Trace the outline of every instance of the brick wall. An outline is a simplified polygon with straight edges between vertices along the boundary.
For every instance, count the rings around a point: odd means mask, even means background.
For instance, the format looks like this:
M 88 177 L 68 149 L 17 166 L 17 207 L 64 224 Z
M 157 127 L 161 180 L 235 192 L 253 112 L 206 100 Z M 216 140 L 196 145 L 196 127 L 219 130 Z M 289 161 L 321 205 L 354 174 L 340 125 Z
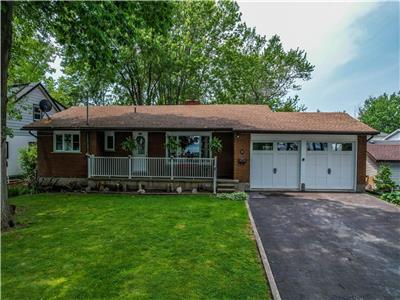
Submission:
M 234 151 L 233 174 L 234 179 L 238 179 L 240 182 L 247 183 L 250 181 L 250 134 L 244 133 L 234 133 Z M 239 161 L 240 159 L 245 160 L 245 164 L 240 164 Z
M 86 152 L 86 132 L 81 131 L 80 138 L 80 153 L 53 153 L 53 131 L 39 131 L 38 134 L 37 144 L 38 148 L 38 175 L 44 177 L 73 177 L 78 178 L 87 176 L 87 159 L 85 154 Z
M 367 145 L 366 136 L 358 136 L 357 141 L 357 190 L 359 191 L 363 191 L 365 186 L 366 172 L 366 149 Z

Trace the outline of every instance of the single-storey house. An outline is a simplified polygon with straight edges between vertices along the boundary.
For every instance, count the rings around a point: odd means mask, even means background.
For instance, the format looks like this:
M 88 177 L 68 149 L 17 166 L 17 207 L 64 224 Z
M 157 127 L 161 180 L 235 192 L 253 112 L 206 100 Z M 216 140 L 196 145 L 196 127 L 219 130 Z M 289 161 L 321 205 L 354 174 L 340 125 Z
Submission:
M 375 135 L 377 131 L 344 113 L 284 112 L 272 112 L 267 105 L 203 105 L 191 100 L 186 105 L 135 106 L 107 106 L 73 107 L 54 115 L 49 119 L 38 121 L 25 126 L 24 130 L 36 130 L 38 135 L 38 171 L 40 177 L 55 177 L 65 180 L 112 180 L 122 182 L 145 182 L 148 188 L 154 187 L 153 183 L 164 180 L 184 180 L 194 182 L 218 178 L 218 187 L 221 192 L 233 182 L 236 188 L 244 190 L 325 190 L 360 191 L 365 187 L 367 135 Z M 133 137 L 137 142 L 137 148 L 130 154 L 120 145 L 128 137 Z M 222 151 L 218 154 L 210 152 L 210 140 L 215 136 L 223 143 Z M 180 146 L 173 151 L 165 145 L 171 138 Z
M 378 171 L 380 165 L 384 164 L 390 167 L 392 174 L 392 178 L 399 187 L 400 185 L 400 141 L 395 142 L 391 142 L 387 141 L 386 142 L 382 141 L 382 142 L 372 144 L 368 142 L 367 149 L 367 176 L 371 179 L 375 177 Z M 368 180 L 371 189 L 375 188 L 374 187 L 373 180 Z

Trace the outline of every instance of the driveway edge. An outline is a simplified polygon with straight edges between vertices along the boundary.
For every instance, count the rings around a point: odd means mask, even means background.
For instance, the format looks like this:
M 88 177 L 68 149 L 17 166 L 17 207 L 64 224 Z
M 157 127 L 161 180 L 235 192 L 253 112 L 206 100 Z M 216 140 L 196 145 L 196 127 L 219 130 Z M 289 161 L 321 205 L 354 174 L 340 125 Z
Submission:
M 271 291 L 272 296 L 274 300 L 281 300 L 281 298 L 274 278 L 268 259 L 258 232 L 249 206 L 248 200 L 246 200 L 246 206 L 251 224 L 252 230 L 254 234 L 256 241 L 257 246 L 263 265 L 269 284 Z

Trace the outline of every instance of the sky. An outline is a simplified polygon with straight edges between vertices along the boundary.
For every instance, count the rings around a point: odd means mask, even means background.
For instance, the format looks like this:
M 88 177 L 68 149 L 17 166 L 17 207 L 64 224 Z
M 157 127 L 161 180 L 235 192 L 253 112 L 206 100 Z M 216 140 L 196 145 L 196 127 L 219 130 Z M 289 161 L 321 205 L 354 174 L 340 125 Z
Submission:
M 255 27 L 258 33 L 268 38 L 275 34 L 279 35 L 285 49 L 296 48 L 305 49 L 308 59 L 315 67 L 311 80 L 302 83 L 302 90 L 289 93 L 299 95 L 302 103 L 306 105 L 309 111 L 344 111 L 356 117 L 359 106 L 370 96 L 377 96 L 385 93 L 392 93 L 400 90 L 400 1 L 392 2 L 285 2 L 271 2 L 239 1 L 242 18 L 248 26 Z

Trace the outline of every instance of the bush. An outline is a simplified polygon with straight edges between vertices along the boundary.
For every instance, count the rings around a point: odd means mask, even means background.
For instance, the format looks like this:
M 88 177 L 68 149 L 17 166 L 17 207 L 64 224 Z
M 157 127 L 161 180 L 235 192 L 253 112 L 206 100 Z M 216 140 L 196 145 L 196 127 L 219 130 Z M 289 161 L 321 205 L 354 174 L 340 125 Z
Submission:
M 21 149 L 20 152 L 20 163 L 22 171 L 23 176 L 27 183 L 28 187 L 31 191 L 32 192 L 36 192 L 38 183 L 37 176 L 37 146 L 35 145 L 31 145 L 26 148 Z
M 29 188 L 27 186 L 21 185 L 15 185 L 17 186 L 12 186 L 8 187 L 8 195 L 11 199 L 11 197 L 15 197 L 21 195 L 28 194 L 31 192 Z
M 377 175 L 376 175 L 374 180 L 376 187 L 376 191 L 379 193 L 391 192 L 396 186 L 396 184 L 391 178 L 392 174 L 389 166 L 385 165 L 381 165 L 379 168 Z
M 400 205 L 400 191 L 395 191 L 397 192 L 386 193 L 381 196 L 381 200 L 382 199 L 386 201 L 395 204 Z
M 243 201 L 247 200 L 248 196 L 245 192 L 236 192 L 232 193 L 223 193 L 217 194 L 217 198 L 225 200 L 242 201 Z

